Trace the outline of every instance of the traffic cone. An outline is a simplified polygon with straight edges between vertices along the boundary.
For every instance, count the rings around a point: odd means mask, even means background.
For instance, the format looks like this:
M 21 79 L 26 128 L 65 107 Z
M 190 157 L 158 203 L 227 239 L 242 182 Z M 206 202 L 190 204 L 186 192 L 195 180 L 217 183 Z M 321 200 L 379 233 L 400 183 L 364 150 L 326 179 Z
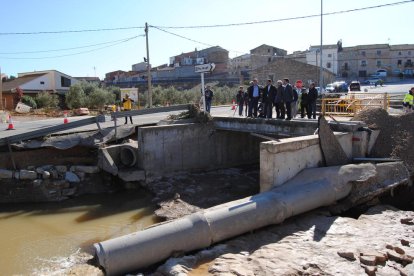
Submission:
M 67 111 L 64 111 L 64 124 L 67 124 L 69 122 L 67 116 Z
M 9 115 L 9 120 L 8 121 L 9 125 L 8 123 L 8 128 L 5 130 L 16 130 L 14 128 L 13 121 L 11 115 Z
M 236 106 L 235 105 L 235 101 L 233 98 L 232 102 L 232 106 L 231 110 L 235 110 Z

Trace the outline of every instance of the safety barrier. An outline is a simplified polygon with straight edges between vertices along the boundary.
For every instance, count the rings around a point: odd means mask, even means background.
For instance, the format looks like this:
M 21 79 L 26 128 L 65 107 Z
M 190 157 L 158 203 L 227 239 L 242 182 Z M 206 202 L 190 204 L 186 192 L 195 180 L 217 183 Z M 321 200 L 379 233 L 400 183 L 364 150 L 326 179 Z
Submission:
M 387 110 L 389 109 L 391 98 L 388 93 L 360 93 L 350 92 L 350 93 L 334 98 L 328 98 L 326 97 L 321 99 L 321 111 L 323 115 L 348 116 L 353 116 L 357 113 L 364 109 L 377 108 L 381 108 Z

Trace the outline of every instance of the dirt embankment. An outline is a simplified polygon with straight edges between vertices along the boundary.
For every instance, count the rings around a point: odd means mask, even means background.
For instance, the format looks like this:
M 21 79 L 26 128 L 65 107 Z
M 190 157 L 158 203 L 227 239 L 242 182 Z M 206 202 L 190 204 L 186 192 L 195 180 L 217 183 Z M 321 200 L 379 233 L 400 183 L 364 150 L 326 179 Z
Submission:
M 371 153 L 371 157 L 392 157 L 403 160 L 410 172 L 413 173 L 414 169 L 414 152 L 413 148 L 414 142 L 414 113 L 409 113 L 399 116 L 392 116 L 382 109 L 371 109 L 362 111 L 355 116 L 352 120 L 357 121 L 363 121 L 367 124 L 369 128 L 381 130 Z

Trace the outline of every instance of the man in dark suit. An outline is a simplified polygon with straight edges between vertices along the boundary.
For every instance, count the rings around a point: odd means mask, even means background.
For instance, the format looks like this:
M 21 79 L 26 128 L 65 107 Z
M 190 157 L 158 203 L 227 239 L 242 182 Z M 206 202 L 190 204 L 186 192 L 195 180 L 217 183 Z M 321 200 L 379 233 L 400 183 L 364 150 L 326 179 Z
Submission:
M 277 91 L 276 87 L 272 84 L 272 80 L 270 79 L 267 80 L 267 84 L 263 89 L 263 96 L 264 110 L 265 118 L 272 118 L 273 108 L 273 104 Z
M 283 99 L 285 104 L 287 116 L 288 117 L 284 120 L 290 120 L 292 119 L 291 108 L 291 104 L 294 99 L 292 86 L 291 85 L 288 78 L 284 78 L 283 81 L 283 85 L 284 89 L 283 94 Z

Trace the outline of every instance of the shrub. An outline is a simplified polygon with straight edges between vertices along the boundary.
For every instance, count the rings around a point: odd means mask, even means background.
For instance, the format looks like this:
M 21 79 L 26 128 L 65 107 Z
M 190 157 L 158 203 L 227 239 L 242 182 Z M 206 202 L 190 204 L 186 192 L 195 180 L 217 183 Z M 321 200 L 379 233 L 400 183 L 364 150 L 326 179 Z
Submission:
M 37 108 L 37 106 L 36 102 L 34 98 L 30 96 L 25 95 L 21 97 L 23 98 L 21 99 L 23 103 L 35 109 Z
M 38 108 L 55 108 L 57 107 L 59 102 L 58 97 L 56 94 L 52 94 L 48 92 L 42 92 L 37 94 L 35 99 Z
M 71 109 L 75 109 L 84 106 L 86 99 L 85 93 L 81 85 L 77 83 L 71 86 L 69 91 L 66 95 L 65 98 L 65 102 L 67 106 Z

